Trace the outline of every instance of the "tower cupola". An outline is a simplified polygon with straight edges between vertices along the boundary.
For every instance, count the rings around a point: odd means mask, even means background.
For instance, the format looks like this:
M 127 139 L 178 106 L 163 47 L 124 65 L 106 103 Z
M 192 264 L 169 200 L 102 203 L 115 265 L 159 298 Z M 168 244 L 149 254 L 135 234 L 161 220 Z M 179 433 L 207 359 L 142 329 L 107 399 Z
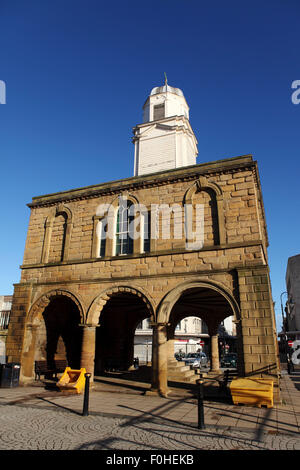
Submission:
M 143 107 L 143 123 L 134 127 L 133 132 L 134 133 L 133 142 L 135 145 L 135 163 L 134 174 L 135 176 L 192 165 L 196 164 L 197 150 L 197 141 L 193 131 L 189 122 L 189 107 L 183 93 L 180 89 L 168 85 L 166 77 L 164 86 L 153 88 Z

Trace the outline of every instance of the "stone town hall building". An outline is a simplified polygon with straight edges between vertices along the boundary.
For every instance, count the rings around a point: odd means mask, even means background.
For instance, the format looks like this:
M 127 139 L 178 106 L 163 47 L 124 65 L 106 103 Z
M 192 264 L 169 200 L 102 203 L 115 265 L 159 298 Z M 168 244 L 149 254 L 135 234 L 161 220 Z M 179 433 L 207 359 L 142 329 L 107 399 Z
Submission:
M 13 303 L 7 341 L 8 360 L 21 363 L 20 382 L 26 384 L 34 379 L 34 360 L 66 357 L 71 368 L 85 367 L 92 375 L 101 373 L 109 362 L 127 369 L 133 364 L 133 340 L 137 324 L 149 317 L 153 330 L 152 367 L 152 392 L 167 395 L 171 360 L 174 356 L 174 331 L 177 323 L 190 313 L 206 322 L 211 344 L 211 374 L 219 371 L 218 326 L 226 317 L 233 316 L 237 331 L 238 371 L 241 376 L 272 376 L 278 384 L 279 370 L 275 322 L 270 282 L 267 251 L 268 239 L 257 162 L 249 155 L 206 163 L 196 164 L 197 142 L 189 121 L 189 108 L 181 90 L 171 87 L 166 82 L 164 86 L 154 88 L 144 105 L 144 122 L 134 127 L 134 177 L 33 198 L 29 206 L 31 212 L 20 282 L 14 286 Z

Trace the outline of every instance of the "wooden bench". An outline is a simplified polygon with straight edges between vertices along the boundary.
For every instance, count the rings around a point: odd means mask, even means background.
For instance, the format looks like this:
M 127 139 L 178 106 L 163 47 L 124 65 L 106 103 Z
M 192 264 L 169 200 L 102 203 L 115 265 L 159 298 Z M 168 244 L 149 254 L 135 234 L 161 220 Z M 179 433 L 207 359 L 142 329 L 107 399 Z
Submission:
M 39 361 L 35 361 L 35 380 L 40 380 L 41 375 L 53 375 L 54 373 L 56 378 L 57 374 L 58 373 L 62 373 L 68 365 L 66 360 L 54 360 L 54 367 L 50 368 L 46 360 L 37 360 Z

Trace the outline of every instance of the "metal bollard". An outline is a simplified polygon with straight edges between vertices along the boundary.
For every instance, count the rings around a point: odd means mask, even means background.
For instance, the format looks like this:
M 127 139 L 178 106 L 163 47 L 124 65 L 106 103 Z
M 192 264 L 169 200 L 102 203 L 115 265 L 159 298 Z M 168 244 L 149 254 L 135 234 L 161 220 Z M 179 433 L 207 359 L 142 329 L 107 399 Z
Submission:
M 199 386 L 198 389 L 198 429 L 203 429 L 205 428 L 204 417 L 204 408 L 203 401 L 204 397 L 203 382 L 202 378 L 201 378 L 197 381 Z
M 85 376 L 85 387 L 84 394 L 83 411 L 82 416 L 88 416 L 89 414 L 88 410 L 89 404 L 89 386 L 91 374 L 90 373 L 86 373 Z

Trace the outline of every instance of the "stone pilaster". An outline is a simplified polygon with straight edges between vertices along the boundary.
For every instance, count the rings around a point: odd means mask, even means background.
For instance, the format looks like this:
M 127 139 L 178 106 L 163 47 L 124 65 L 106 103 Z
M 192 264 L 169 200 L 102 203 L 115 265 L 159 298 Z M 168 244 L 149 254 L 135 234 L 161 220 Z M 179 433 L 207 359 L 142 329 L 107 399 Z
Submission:
M 220 373 L 219 352 L 218 337 L 219 339 L 218 332 L 219 320 L 216 318 L 212 317 L 206 319 L 207 326 L 208 328 L 208 332 L 210 336 L 210 356 L 211 354 L 210 371 L 212 373 Z
M 16 362 L 20 363 L 22 354 L 25 329 L 25 319 L 30 307 L 31 301 L 32 288 L 31 284 L 26 285 L 20 284 L 16 284 L 14 287 L 14 292 L 11 312 L 6 345 L 6 354 L 8 357 L 8 362 Z
M 268 266 L 262 266 L 248 269 L 244 268 L 238 269 L 238 278 L 240 295 L 241 317 L 239 328 L 244 364 L 244 376 L 255 376 L 268 378 L 272 378 L 278 387 L 279 368 L 279 364 L 274 311 L 270 284 Z
M 49 255 L 49 250 L 52 232 L 53 224 L 53 220 L 54 216 L 48 216 L 45 223 L 45 229 L 43 245 L 42 249 L 42 253 L 41 262 L 44 263 L 48 263 Z

